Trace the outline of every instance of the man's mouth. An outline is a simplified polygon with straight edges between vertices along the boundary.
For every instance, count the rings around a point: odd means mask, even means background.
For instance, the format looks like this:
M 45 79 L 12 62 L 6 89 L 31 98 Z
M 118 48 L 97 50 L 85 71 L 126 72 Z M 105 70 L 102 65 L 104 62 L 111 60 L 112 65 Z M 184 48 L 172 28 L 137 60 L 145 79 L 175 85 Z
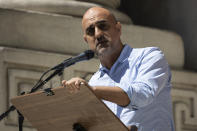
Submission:
M 96 44 L 96 47 L 100 46 L 101 47 L 105 47 L 106 46 L 108 41 L 106 39 L 105 41 L 101 41 Z

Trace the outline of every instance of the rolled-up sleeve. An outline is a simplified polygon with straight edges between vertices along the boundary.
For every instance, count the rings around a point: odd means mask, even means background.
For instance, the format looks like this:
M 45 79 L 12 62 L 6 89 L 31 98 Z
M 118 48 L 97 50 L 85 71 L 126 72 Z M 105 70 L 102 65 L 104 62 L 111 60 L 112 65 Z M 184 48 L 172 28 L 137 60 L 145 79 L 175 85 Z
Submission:
M 171 78 L 171 76 L 168 64 L 165 59 L 164 56 L 164 54 L 158 49 L 160 48 L 151 48 L 149 51 L 145 52 L 140 60 L 139 64 L 137 66 L 137 72 L 138 72 L 135 80 L 129 85 L 124 85 L 124 83 L 120 84 L 120 88 L 121 88 L 126 92 L 130 99 L 130 104 L 128 105 L 129 109 L 130 107 L 138 109 L 138 108 L 146 106 L 153 102 L 154 98 L 165 88 L 168 88 L 168 85 Z

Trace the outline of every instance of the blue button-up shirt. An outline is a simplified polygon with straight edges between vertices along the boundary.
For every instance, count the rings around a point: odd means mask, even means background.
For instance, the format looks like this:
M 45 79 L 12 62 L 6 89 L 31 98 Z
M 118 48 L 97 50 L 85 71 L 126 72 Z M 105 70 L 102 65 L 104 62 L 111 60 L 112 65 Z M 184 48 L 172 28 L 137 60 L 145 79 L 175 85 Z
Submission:
M 138 131 L 173 131 L 174 129 L 172 111 L 171 97 L 170 93 L 171 87 L 170 80 L 171 82 L 171 75 L 170 71 L 169 66 L 164 57 L 164 54 L 157 47 L 137 48 L 132 48 L 128 45 L 125 45 L 119 57 L 113 65 L 110 70 L 100 65 L 100 69 L 93 75 L 89 82 L 90 86 L 102 86 L 119 87 L 126 92 L 130 99 L 130 103 L 127 107 L 123 107 L 111 102 L 103 100 L 103 101 L 111 110 L 126 126 L 135 125 L 138 127 Z

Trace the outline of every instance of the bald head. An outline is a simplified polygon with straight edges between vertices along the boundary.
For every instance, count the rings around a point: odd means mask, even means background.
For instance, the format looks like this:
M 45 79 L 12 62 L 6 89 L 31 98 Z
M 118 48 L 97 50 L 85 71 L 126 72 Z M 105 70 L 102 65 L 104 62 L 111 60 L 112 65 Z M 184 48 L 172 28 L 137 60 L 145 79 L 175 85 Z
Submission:
M 107 19 L 113 23 L 115 24 L 117 21 L 114 15 L 108 10 L 104 8 L 100 7 L 93 7 L 89 9 L 88 9 L 83 16 L 82 22 L 82 26 L 84 30 L 84 25 L 88 20 L 92 20 L 97 19 L 94 17 L 101 16 L 103 18 Z

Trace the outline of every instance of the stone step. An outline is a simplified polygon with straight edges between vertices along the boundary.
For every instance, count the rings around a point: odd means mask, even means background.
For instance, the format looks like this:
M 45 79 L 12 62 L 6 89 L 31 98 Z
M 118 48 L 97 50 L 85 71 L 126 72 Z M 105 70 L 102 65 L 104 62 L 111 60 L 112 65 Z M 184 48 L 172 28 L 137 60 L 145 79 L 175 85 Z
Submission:
M 129 43 L 132 47 L 141 48 L 145 47 L 154 46 L 158 47 L 163 51 L 168 62 L 172 67 L 180 69 L 181 68 L 183 68 L 184 64 L 184 47 L 182 38 L 177 34 L 176 33 L 165 30 L 161 30 L 159 29 L 146 27 L 134 25 L 123 25 L 122 34 L 122 39 L 124 43 Z
M 69 15 L 73 16 L 82 17 L 86 10 L 94 6 L 98 6 L 102 7 L 104 6 L 110 10 L 120 22 L 130 24 L 132 23 L 131 19 L 125 14 L 115 9 L 120 3 L 119 0 L 108 0 L 108 2 L 103 0 L 99 1 L 97 0 L 89 0 L 88 2 L 85 0 L 62 0 L 56 0 L 58 1 L 50 0 L 0 0 L 0 7 L 2 8 L 17 9 L 30 10 L 43 12 L 50 13 L 60 14 L 65 15 Z M 97 1 L 97 4 L 92 2 L 96 2 Z M 109 6 L 110 4 L 111 1 L 111 6 Z
M 83 39 L 83 34 L 81 28 L 81 18 L 63 15 L 45 13 L 41 12 L 10 9 L 0 8 L 0 45 L 4 46 L 28 49 L 34 50 L 51 52 L 67 54 L 77 54 L 89 48 Z M 175 68 L 182 68 L 184 64 L 184 51 L 183 44 L 182 40 L 179 35 L 171 32 L 150 28 L 126 24 L 122 24 L 123 29 L 122 34 L 122 39 L 124 43 L 127 43 L 133 47 L 157 46 L 161 48 L 164 52 L 167 59 L 170 65 Z

